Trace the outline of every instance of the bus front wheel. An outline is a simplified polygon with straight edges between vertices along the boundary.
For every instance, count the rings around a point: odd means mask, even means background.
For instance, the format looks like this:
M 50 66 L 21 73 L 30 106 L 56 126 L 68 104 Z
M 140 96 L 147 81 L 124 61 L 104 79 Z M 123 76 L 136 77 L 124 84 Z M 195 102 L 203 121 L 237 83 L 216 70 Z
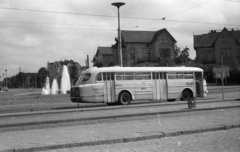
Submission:
M 122 105 L 127 105 L 131 103 L 131 95 L 127 92 L 122 92 L 121 94 L 120 92 L 119 99 L 119 104 Z
M 192 92 L 189 90 L 184 90 L 182 94 L 182 98 L 180 98 L 184 101 L 186 101 L 190 100 L 191 97 L 192 99 Z

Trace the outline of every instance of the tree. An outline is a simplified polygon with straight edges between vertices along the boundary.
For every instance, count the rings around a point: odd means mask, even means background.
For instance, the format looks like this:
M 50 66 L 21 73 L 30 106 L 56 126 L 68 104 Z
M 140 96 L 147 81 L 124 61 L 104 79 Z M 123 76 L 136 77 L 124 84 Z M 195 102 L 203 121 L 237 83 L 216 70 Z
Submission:
M 45 83 L 45 81 L 43 81 L 47 79 L 46 78 L 48 75 L 48 71 L 45 67 L 41 67 L 38 71 L 37 76 L 37 83 L 38 81 L 37 86 L 40 86 L 41 89 L 43 87 L 43 83 Z
M 189 57 L 189 49 L 190 48 L 186 47 L 182 50 L 178 47 L 176 47 L 174 52 L 175 58 L 175 63 L 179 65 L 182 65 L 180 64 L 184 65 L 188 64 L 188 63 L 191 59 Z

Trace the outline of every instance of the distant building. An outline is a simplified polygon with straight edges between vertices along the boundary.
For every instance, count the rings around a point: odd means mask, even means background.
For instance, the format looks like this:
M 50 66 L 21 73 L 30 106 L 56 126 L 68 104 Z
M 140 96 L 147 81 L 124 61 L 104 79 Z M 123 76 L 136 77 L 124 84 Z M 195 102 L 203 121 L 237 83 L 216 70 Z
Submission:
M 121 31 L 122 45 L 122 56 L 123 66 L 145 66 L 147 62 L 148 64 L 152 63 L 152 65 L 158 65 L 159 61 L 164 58 L 174 59 L 174 52 L 176 41 L 172 35 L 171 35 L 165 28 L 157 31 L 129 31 L 123 30 Z M 116 43 L 112 46 L 114 54 L 113 53 L 114 61 L 114 65 L 119 65 L 119 60 L 118 41 L 116 38 Z
M 238 30 L 229 30 L 225 27 L 222 31 L 218 32 L 215 30 L 211 30 L 209 33 L 200 35 L 194 35 L 194 48 L 196 51 L 196 61 L 200 63 L 206 64 L 208 63 L 217 64 L 217 65 L 221 64 L 221 53 L 223 53 L 223 60 L 225 65 L 231 64 L 230 63 L 235 60 L 239 60 L 240 56 L 240 31 Z
M 97 50 L 96 54 L 93 59 L 92 62 L 93 62 L 93 66 L 102 67 L 106 67 L 113 66 L 113 49 L 110 47 L 98 47 Z

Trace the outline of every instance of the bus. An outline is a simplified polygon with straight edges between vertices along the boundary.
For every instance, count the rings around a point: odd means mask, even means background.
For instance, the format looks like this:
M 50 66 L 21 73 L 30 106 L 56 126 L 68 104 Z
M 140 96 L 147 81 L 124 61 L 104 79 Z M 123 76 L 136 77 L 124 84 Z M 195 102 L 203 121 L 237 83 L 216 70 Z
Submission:
M 72 102 L 77 103 L 91 102 L 96 103 L 105 103 L 108 105 L 113 105 L 117 104 L 126 105 L 130 103 L 135 100 L 155 100 L 174 101 L 177 99 L 179 99 L 187 101 L 193 98 L 202 98 L 206 96 L 207 90 L 206 82 L 203 76 L 203 70 L 199 68 L 195 67 L 103 67 L 99 68 L 93 67 L 84 71 L 80 76 L 78 80 L 75 85 L 71 87 L 70 94 L 70 98 Z

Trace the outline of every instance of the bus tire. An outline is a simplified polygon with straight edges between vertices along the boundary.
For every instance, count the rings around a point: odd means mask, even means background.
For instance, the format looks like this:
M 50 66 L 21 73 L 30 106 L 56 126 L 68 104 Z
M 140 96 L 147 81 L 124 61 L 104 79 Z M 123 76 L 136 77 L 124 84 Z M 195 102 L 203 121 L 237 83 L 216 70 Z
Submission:
M 127 92 L 121 92 L 119 96 L 119 101 L 117 102 L 121 105 L 127 105 L 131 103 L 131 95 Z
M 191 99 L 193 95 L 191 90 L 187 89 L 185 89 L 182 93 L 182 98 L 180 98 L 184 101 L 187 101 Z

